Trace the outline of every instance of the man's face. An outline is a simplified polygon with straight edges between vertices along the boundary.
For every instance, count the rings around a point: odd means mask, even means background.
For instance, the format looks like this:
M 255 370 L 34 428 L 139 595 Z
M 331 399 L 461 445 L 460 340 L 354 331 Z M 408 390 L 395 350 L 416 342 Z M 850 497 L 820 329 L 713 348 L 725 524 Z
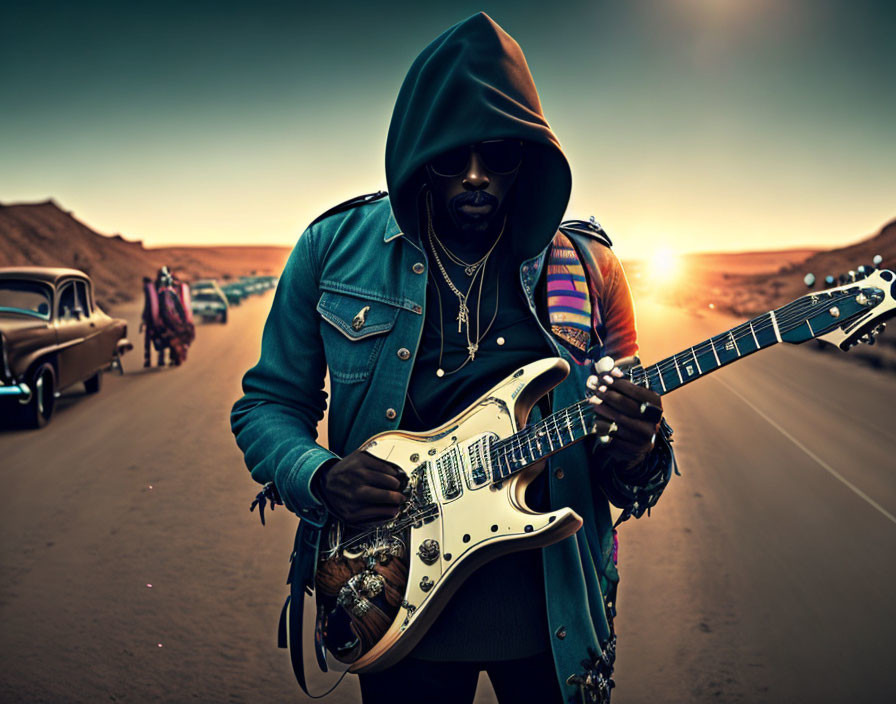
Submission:
M 462 147 L 446 152 L 433 159 L 427 166 L 433 193 L 434 206 L 441 220 L 447 216 L 458 232 L 470 234 L 490 232 L 503 219 L 507 198 L 517 178 L 523 156 L 522 143 L 518 140 L 492 140 Z

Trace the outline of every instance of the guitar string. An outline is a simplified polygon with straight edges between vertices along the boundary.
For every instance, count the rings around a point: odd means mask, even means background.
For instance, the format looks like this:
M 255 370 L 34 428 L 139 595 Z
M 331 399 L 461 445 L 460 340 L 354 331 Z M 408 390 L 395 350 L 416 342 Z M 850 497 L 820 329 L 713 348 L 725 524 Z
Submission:
M 785 314 L 776 319 L 780 331 L 788 332 L 798 327 L 806 322 L 802 313 L 818 304 L 810 300 L 798 300 L 737 326 L 726 333 L 722 333 L 694 345 L 688 350 L 696 357 L 697 350 L 708 345 L 714 349 L 713 340 L 727 334 L 736 342 L 775 328 L 770 313 L 778 311 Z M 590 403 L 585 406 L 579 402 L 546 417 L 537 423 L 493 445 L 492 450 L 507 454 L 519 451 L 524 461 L 524 446 L 531 443 L 533 431 L 543 427 L 549 433 L 552 425 L 558 437 L 560 445 L 570 444 L 562 440 L 561 420 L 566 425 L 568 434 L 571 423 L 570 412 L 574 409 L 581 415 L 595 415 L 590 412 Z M 656 369 L 658 374 L 675 369 L 678 374 L 677 358 L 683 351 L 654 365 L 646 367 L 639 365 L 630 370 L 629 378 L 633 381 L 633 373 L 639 369 L 643 374 L 643 380 L 650 384 L 648 369 Z M 832 295 L 824 304 L 831 305 L 853 296 L 854 292 L 842 291 Z M 755 325 L 751 323 L 765 316 L 769 317 Z M 519 464 L 519 460 L 511 454 L 514 464 Z M 746 329 L 736 334 L 733 332 L 745 326 Z M 571 434 L 571 442 L 580 439 Z M 583 427 L 585 435 L 591 434 L 588 429 Z M 726 365 L 721 364 L 706 373 Z M 560 414 L 564 414 L 565 418 L 561 419 Z M 676 384 L 675 388 L 684 384 Z
M 716 335 L 670 357 L 647 367 L 642 366 L 643 370 L 654 369 L 667 372 L 675 369 L 675 360 L 678 356 L 707 345 L 712 345 L 712 341 L 723 336 L 733 337 L 735 342 L 752 337 L 754 333 L 760 333 L 775 329 L 770 317 L 753 326 L 751 332 L 749 323 L 763 316 L 759 317 L 736 326 L 727 332 Z M 807 301 L 776 318 L 780 332 L 789 332 L 806 322 L 802 313 L 818 304 Z M 827 300 L 825 305 L 832 305 L 852 297 L 852 293 L 841 292 L 841 296 Z M 784 311 L 800 301 L 795 301 L 777 310 Z M 747 327 L 734 335 L 734 331 L 745 327 Z

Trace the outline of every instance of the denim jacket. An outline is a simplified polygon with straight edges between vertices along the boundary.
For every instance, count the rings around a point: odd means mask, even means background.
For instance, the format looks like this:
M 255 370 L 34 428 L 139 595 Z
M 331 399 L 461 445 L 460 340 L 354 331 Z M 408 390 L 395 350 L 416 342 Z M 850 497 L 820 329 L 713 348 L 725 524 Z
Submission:
M 253 478 L 260 483 L 273 482 L 287 507 L 301 517 L 296 559 L 307 565 L 300 579 L 311 585 L 319 530 L 327 520 L 327 510 L 311 490 L 315 471 L 331 459 L 348 455 L 374 434 L 398 428 L 422 327 L 428 262 L 418 242 L 400 231 L 387 198 L 356 207 L 316 222 L 302 234 L 283 272 L 264 331 L 260 361 L 243 378 L 244 396 L 233 406 L 232 427 Z M 655 503 L 670 477 L 674 461 L 668 438 L 665 431 L 638 476 L 638 485 L 630 485 L 612 473 L 596 471 L 589 444 L 583 442 L 563 450 L 549 460 L 548 480 L 551 509 L 569 505 L 585 522 L 577 534 L 542 551 L 550 636 L 558 678 L 567 695 L 576 694 L 589 673 L 585 661 L 593 665 L 612 648 L 612 631 L 608 616 L 615 609 L 616 572 L 613 522 L 607 496 L 628 513 L 638 516 Z M 572 373 L 553 393 L 556 408 L 581 400 L 590 365 L 579 365 L 547 330 L 543 332 L 557 355 L 569 361 Z M 580 241 L 586 254 L 584 263 L 591 278 L 622 275 L 616 258 L 602 243 Z M 546 258 L 544 252 L 522 263 L 519 281 L 537 321 L 535 288 Z M 328 405 L 323 380 L 330 369 L 329 449 L 316 443 L 316 427 Z M 630 298 L 624 299 L 615 315 L 607 305 L 605 325 L 612 331 L 616 317 L 626 321 L 635 340 Z M 594 361 L 608 351 L 599 341 L 587 355 Z M 360 326 L 351 324 L 361 314 L 365 322 Z

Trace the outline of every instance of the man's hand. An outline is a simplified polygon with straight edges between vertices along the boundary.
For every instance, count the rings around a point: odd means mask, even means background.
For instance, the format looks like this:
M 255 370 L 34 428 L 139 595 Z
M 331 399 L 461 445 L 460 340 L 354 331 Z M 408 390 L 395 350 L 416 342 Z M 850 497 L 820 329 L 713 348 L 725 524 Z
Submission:
M 653 391 L 634 384 L 623 377 L 623 372 L 614 366 L 609 372 L 588 377 L 587 386 L 595 394 L 588 399 L 597 416 L 611 422 L 610 440 L 604 452 L 628 469 L 632 469 L 643 461 L 652 449 L 659 429 L 663 411 L 661 397 Z
M 318 471 L 317 487 L 325 504 L 340 519 L 351 524 L 358 524 L 390 520 L 397 514 L 406 497 L 401 492 L 407 481 L 407 477 L 397 466 L 379 459 L 364 451 L 356 451 L 341 460 Z

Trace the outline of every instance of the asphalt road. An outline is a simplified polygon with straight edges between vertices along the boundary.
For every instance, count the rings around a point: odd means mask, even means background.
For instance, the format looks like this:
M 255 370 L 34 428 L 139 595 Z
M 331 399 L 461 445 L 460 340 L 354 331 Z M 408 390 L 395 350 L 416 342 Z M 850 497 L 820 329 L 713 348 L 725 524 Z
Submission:
M 239 391 L 239 377 L 256 360 L 270 293 L 233 310 L 229 325 L 202 325 L 184 368 L 143 371 L 138 351 L 125 357 L 126 376 L 107 375 L 102 393 L 88 397 L 79 389 L 66 393 L 50 426 L 38 432 L 0 431 L 0 699 L 4 702 L 207 702 L 308 701 L 297 692 L 286 653 L 274 647 L 295 518 L 279 509 L 263 528 L 247 507 L 257 490 L 230 435 L 227 414 Z M 896 379 L 804 349 L 781 347 L 759 353 L 665 398 L 683 476 L 675 478 L 651 517 L 629 522 L 620 528 L 621 585 L 616 704 L 652 702 L 896 702 L 896 609 L 891 592 L 896 582 L 896 436 L 893 422 Z M 646 363 L 727 327 L 725 322 L 642 304 L 639 317 Z M 359 701 L 356 684 L 350 677 L 328 700 L 336 704 Z M 311 675 L 312 686 L 320 692 L 333 676 Z M 483 680 L 477 702 L 494 701 L 489 685 Z M 135 309 L 129 326 L 137 343 Z

